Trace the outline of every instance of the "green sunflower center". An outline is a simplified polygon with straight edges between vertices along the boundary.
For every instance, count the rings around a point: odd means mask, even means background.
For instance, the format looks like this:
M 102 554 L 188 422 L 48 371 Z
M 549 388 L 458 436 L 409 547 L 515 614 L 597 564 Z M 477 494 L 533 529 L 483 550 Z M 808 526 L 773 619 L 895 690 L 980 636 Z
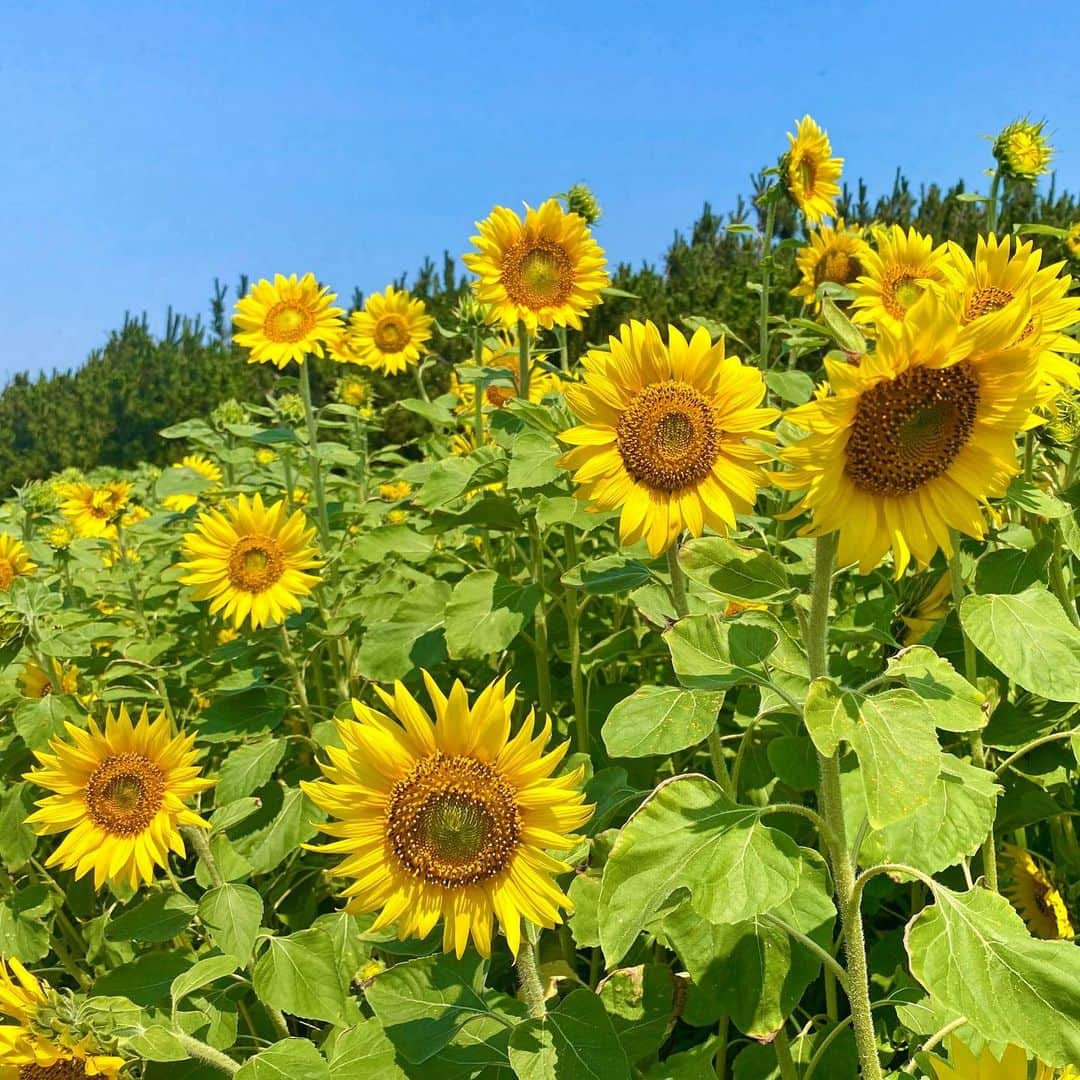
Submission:
M 908 310 L 923 294 L 925 290 L 919 279 L 919 271 L 911 267 L 901 266 L 891 268 L 887 273 L 882 284 L 882 302 L 887 312 L 895 318 L 902 320 Z
M 35 1064 L 20 1065 L 18 1075 L 19 1080 L 79 1080 L 87 1076 L 83 1064 L 75 1060 L 63 1060 L 46 1067 Z
M 655 490 L 676 491 L 698 484 L 708 476 L 719 451 L 720 435 L 713 409 L 705 397 L 692 386 L 678 379 L 648 385 L 638 393 L 621 415 L 617 427 L 617 448 L 628 473 L 636 480 Z
M 860 489 L 879 496 L 900 496 L 909 494 L 946 472 L 972 435 L 979 405 L 979 382 L 973 369 L 965 363 L 942 369 L 914 368 L 889 381 L 880 382 L 860 396 L 846 449 L 845 473 Z
M 438 753 L 419 761 L 407 777 L 395 784 L 390 797 L 387 832 L 389 841 L 402 866 L 413 876 L 427 883 L 452 888 L 473 885 L 497 875 L 507 866 L 520 841 L 522 820 L 513 789 L 489 764 L 464 756 L 449 756 Z
M 165 777 L 158 765 L 143 754 L 128 752 L 109 757 L 99 764 L 92 774 L 87 786 L 86 801 L 88 812 L 92 820 L 108 833 L 119 836 L 131 836 L 139 834 L 147 827 L 162 804 L 165 786 Z
M 277 343 L 294 343 L 304 338 L 316 324 L 315 314 L 308 306 L 297 301 L 279 301 L 271 307 L 264 318 L 263 332 L 270 341 Z
M 570 297 L 574 282 L 573 263 L 567 251 L 561 244 L 549 239 L 525 237 L 507 251 L 503 261 L 501 281 L 511 301 L 534 311 L 563 304 Z
M 377 348 L 383 353 L 395 353 L 401 351 L 408 342 L 409 338 L 408 327 L 405 320 L 401 315 L 395 313 L 382 316 L 377 322 L 373 334 L 373 339 Z
M 266 591 L 280 579 L 284 571 L 283 553 L 275 540 L 269 537 L 257 536 L 245 536 L 238 540 L 229 555 L 227 572 L 230 582 L 238 589 L 252 593 L 260 593 Z

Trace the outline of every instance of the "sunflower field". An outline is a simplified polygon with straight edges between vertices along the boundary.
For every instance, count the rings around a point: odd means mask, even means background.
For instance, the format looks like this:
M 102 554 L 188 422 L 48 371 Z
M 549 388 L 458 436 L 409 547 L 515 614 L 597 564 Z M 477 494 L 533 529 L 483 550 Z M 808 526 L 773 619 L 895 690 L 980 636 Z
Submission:
M 465 259 L 473 284 L 445 322 L 396 285 L 347 314 L 313 273 L 259 279 L 235 305 L 232 340 L 272 387 L 261 401 L 229 401 L 159 432 L 181 459 L 169 467 L 70 469 L 24 486 L 0 508 L 0 1080 L 236 1077 L 240 1080 L 883 1080 L 1056 1080 L 1080 1077 L 1080 846 L 1075 825 L 1080 747 L 1080 300 L 1068 263 L 1080 264 L 1080 228 L 1000 221 L 1002 206 L 1049 171 L 1052 152 L 1042 123 L 1017 119 L 995 138 L 986 192 L 960 195 L 982 224 L 970 247 L 895 225 L 836 218 L 843 162 L 807 115 L 757 192 L 761 225 L 731 224 L 758 252 L 746 287 L 758 316 L 751 341 L 704 314 L 667 327 L 630 317 L 604 342 L 589 331 L 599 305 L 637 299 L 615 286 L 595 228 L 601 209 L 582 185 L 523 210 L 496 207 L 478 225 Z M 391 442 L 373 377 L 396 380 L 419 437 Z M 777 314 L 779 259 L 794 259 L 799 315 Z M 333 394 L 313 394 L 314 362 L 334 364 Z M 448 346 L 466 359 L 435 378 Z M 781 216 L 800 222 L 794 236 L 777 235 Z

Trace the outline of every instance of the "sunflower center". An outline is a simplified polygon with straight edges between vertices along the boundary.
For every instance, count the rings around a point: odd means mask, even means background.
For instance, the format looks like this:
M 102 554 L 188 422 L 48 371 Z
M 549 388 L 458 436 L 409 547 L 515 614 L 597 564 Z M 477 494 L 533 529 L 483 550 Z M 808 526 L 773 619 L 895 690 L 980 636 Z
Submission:
M 677 380 L 668 380 L 647 386 L 637 394 L 620 417 L 617 428 L 617 448 L 628 473 L 636 480 L 656 490 L 677 491 L 700 482 L 708 476 L 719 450 L 720 435 L 711 406 L 701 393 L 687 383 Z
M 269 340 L 278 343 L 292 343 L 303 339 L 314 326 L 316 321 L 315 314 L 305 305 L 296 301 L 288 300 L 276 303 L 269 310 L 264 318 L 263 332 Z
M 12 582 L 17 575 L 15 568 L 10 560 L 5 557 L 0 557 L 0 590 L 8 590 Z
M 979 400 L 979 384 L 973 369 L 964 363 L 942 369 L 914 368 L 892 380 L 879 383 L 860 396 L 846 450 L 845 474 L 861 489 L 880 496 L 901 496 L 913 492 L 945 472 L 970 438 L 975 423 Z
M 516 396 L 516 392 L 514 388 L 503 385 L 493 385 L 488 386 L 485 391 L 486 400 L 495 408 L 501 408 Z
M 255 536 L 244 536 L 237 541 L 229 555 L 227 572 L 230 581 L 236 588 L 252 593 L 263 593 L 280 579 L 284 571 L 284 560 L 278 544 L 271 537 Z
M 106 758 L 92 773 L 87 786 L 86 802 L 90 818 L 108 833 L 120 836 L 131 836 L 139 834 L 148 826 L 163 802 L 165 783 L 165 777 L 158 765 L 141 753 L 127 752 Z
M 557 242 L 543 238 L 524 238 L 506 252 L 502 270 L 502 283 L 510 300 L 514 303 L 535 310 L 564 303 L 570 295 L 574 281 L 572 261 L 564 247 Z
M 895 318 L 903 319 L 908 309 L 923 295 L 924 287 L 919 280 L 916 271 L 910 267 L 893 267 L 887 273 L 883 282 L 882 293 L 882 302 L 887 312 Z
M 452 888 L 476 884 L 497 875 L 507 866 L 520 840 L 522 820 L 513 790 L 492 767 L 471 757 L 436 754 L 419 761 L 407 777 L 395 784 L 390 796 L 387 830 L 389 841 L 399 861 L 410 874 L 426 883 Z
M 35 1064 L 27 1064 L 19 1067 L 18 1080 L 79 1080 L 87 1076 L 83 1064 L 75 1060 L 63 1060 L 46 1067 Z
M 115 499 L 110 491 L 96 491 L 92 494 L 88 510 L 91 515 L 100 519 L 108 519 L 115 511 Z
M 821 257 L 814 269 L 814 281 L 816 286 L 826 282 L 830 282 L 845 285 L 855 281 L 863 272 L 861 264 L 857 258 L 844 250 L 829 250 Z
M 991 286 L 976 290 L 968 300 L 964 312 L 964 322 L 972 322 L 978 318 L 1003 308 L 1014 298 L 1012 293 L 1006 290 Z
M 404 318 L 400 315 L 395 313 L 382 316 L 376 323 L 373 333 L 373 339 L 377 348 L 384 353 L 392 353 L 399 352 L 408 342 L 409 336 L 408 327 Z

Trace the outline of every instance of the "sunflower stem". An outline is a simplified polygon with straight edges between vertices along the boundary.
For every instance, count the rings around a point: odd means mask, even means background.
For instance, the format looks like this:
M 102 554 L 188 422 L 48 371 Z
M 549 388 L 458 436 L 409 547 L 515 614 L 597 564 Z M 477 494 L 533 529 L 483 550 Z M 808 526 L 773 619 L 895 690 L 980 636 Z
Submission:
M 687 600 L 685 576 L 679 563 L 677 546 L 674 544 L 667 549 L 667 560 L 671 581 L 671 595 L 676 615 L 680 618 L 687 616 L 689 612 Z
M 717 1026 L 717 1044 L 714 1056 L 714 1070 L 717 1080 L 727 1080 L 727 1058 L 730 1018 L 725 1015 L 720 1017 Z
M 986 223 L 988 232 L 993 233 L 997 229 L 999 212 L 999 196 L 1001 184 L 1001 169 L 995 169 L 991 183 L 990 191 L 986 203 Z
M 473 382 L 474 396 L 474 410 L 473 421 L 475 446 L 479 449 L 484 443 L 484 422 L 483 415 L 484 395 L 481 381 Z M 474 330 L 473 355 L 474 363 L 478 369 L 482 367 L 483 352 L 482 348 L 481 330 L 478 328 Z
M 531 345 L 529 332 L 524 321 L 519 319 L 517 329 L 519 352 L 519 367 L 518 396 L 525 401 L 529 401 L 530 371 L 530 365 L 531 361 L 530 350 Z
M 538 934 L 531 923 L 526 922 L 524 939 L 520 944 L 515 961 L 519 982 L 521 998 L 531 1018 L 542 1019 L 546 1016 L 546 1007 L 543 986 L 539 975 L 537 954 L 538 942 Z
M 308 439 L 308 458 L 317 509 L 319 529 L 324 551 L 328 551 L 330 542 L 330 529 L 320 461 L 318 453 L 318 435 L 316 418 L 313 406 L 309 367 L 311 363 L 310 359 L 300 364 L 300 381 Z
M 580 622 L 582 606 L 577 590 L 570 588 L 564 590 L 565 608 L 570 654 L 571 682 L 577 747 L 580 752 L 589 754 L 590 738 L 587 704 L 581 661 L 581 645 Z M 578 565 L 579 561 L 575 535 L 572 526 L 566 524 L 564 531 L 568 570 Z
M 287 629 L 283 622 L 279 627 L 282 644 L 282 658 L 292 677 L 305 721 L 310 732 L 313 726 L 313 721 L 306 686 L 296 658 L 292 648 Z
M 965 588 L 961 565 L 960 536 L 955 530 L 950 530 L 951 552 L 949 559 L 949 567 L 953 601 L 961 631 L 964 655 L 964 676 L 970 684 L 977 685 L 977 660 L 975 646 L 964 629 L 959 617 L 959 610 L 965 594 Z M 989 833 L 982 846 L 983 868 L 987 888 L 998 893 L 998 877 L 995 848 L 994 825 L 992 821 Z M 986 755 L 980 731 L 974 731 L 969 742 L 973 764 L 980 768 L 986 768 Z
M 565 326 L 560 326 L 556 328 L 556 334 L 559 346 L 560 354 L 560 367 L 562 371 L 569 372 L 569 362 L 568 347 L 567 330 Z
M 789 1041 L 785 1028 L 781 1026 L 773 1041 L 773 1045 L 780 1073 L 781 1080 L 797 1080 L 797 1074 L 791 1054 Z
M 174 1029 L 171 1033 L 176 1040 L 188 1053 L 191 1057 L 204 1062 L 214 1068 L 229 1075 L 234 1075 L 239 1072 L 240 1066 L 225 1054 L 216 1049 L 178 1029 Z
M 820 785 L 818 795 L 819 810 L 828 827 L 830 858 L 843 929 L 847 977 L 846 990 L 850 1007 L 862 1077 L 866 1080 L 882 1080 L 871 1011 L 865 937 L 851 854 L 847 840 L 840 782 L 839 752 L 827 757 L 819 754 Z M 838 535 L 831 533 L 817 539 L 806 639 L 809 673 L 811 679 L 825 677 L 829 674 L 828 655 L 829 613 L 832 577 L 836 556 Z
M 198 859 L 203 862 L 215 888 L 223 886 L 225 882 L 211 849 L 208 838 L 204 829 L 192 826 L 185 826 L 181 828 L 182 834 L 190 843 Z
M 770 198 L 767 205 L 765 227 L 762 239 L 762 274 L 759 321 L 759 367 L 766 371 L 769 365 L 770 339 L 768 322 L 769 318 L 771 271 L 772 241 L 775 224 L 775 199 Z
M 532 556 L 534 581 L 540 586 L 540 597 L 534 613 L 534 652 L 537 678 L 539 702 L 543 712 L 550 714 L 553 708 L 549 662 L 545 588 L 544 551 L 540 531 L 534 515 L 528 519 L 529 538 Z

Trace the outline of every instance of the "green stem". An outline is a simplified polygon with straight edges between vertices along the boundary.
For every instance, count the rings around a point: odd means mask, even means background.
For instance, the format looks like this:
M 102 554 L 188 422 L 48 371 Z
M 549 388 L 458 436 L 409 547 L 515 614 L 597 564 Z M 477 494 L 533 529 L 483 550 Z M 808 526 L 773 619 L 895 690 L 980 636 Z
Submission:
M 771 274 L 772 241 L 775 222 L 775 201 L 771 197 L 767 207 L 765 229 L 762 240 L 763 253 L 759 321 L 759 366 L 763 371 L 769 367 L 770 339 L 768 322 L 769 318 Z
M 286 504 L 291 513 L 294 506 L 293 501 L 294 481 L 291 458 L 291 452 L 286 449 L 283 453 L 282 458 L 286 489 Z
M 190 1057 L 200 1060 L 214 1068 L 229 1075 L 234 1075 L 239 1072 L 240 1066 L 222 1052 L 191 1036 L 178 1030 L 172 1030 L 171 1034 L 188 1053 Z
M 425 361 L 415 367 L 414 372 L 414 376 L 420 397 L 425 403 L 430 403 L 430 398 L 424 383 L 423 375 L 430 361 Z
M 527 328 L 523 320 L 519 320 L 517 329 L 519 350 L 519 365 L 518 396 L 525 401 L 529 401 L 530 371 L 531 358 L 530 353 L 530 336 Z
M 515 962 L 521 991 L 520 995 L 530 1017 L 536 1019 L 542 1019 L 547 1015 L 543 988 L 538 969 L 536 933 L 531 924 L 527 923 L 525 936 L 520 944 Z
M 726 1080 L 727 1074 L 727 1058 L 730 1018 L 724 1014 L 717 1023 L 717 1044 L 714 1056 L 714 1069 L 716 1080 Z
M 282 644 L 282 657 L 292 677 L 302 711 L 310 733 L 313 726 L 313 721 L 306 686 L 292 647 L 286 627 L 283 622 L 279 627 Z
M 560 366 L 562 371 L 569 372 L 569 362 L 567 338 L 567 331 L 565 326 L 556 327 L 556 333 L 560 351 Z
M 986 224 L 988 232 L 995 232 L 998 226 L 999 206 L 999 195 L 1001 183 L 1001 174 L 1000 169 L 995 169 L 992 180 L 989 194 L 986 205 Z
M 798 1075 L 791 1055 L 788 1037 L 785 1028 L 781 1027 L 777 1032 L 773 1042 L 773 1046 L 780 1072 L 781 1080 L 797 1080 Z
M 714 727 L 706 739 L 714 776 L 717 782 L 724 791 L 733 801 L 737 801 L 738 796 L 737 787 L 737 779 L 728 769 L 724 755 L 723 744 L 718 730 Z
M 965 593 L 965 589 L 960 561 L 960 538 L 956 530 L 949 530 L 952 549 L 949 559 L 949 566 L 953 600 L 961 630 L 964 655 L 964 676 L 970 684 L 976 685 L 977 660 L 975 648 L 959 619 L 959 609 Z M 983 870 L 987 887 L 994 892 L 998 892 L 998 878 L 995 847 L 994 822 L 982 846 Z M 969 743 L 973 764 L 980 768 L 986 768 L 986 755 L 980 731 L 971 732 Z
M 484 394 L 481 381 L 477 381 L 472 384 L 474 392 L 474 411 L 473 420 L 475 445 L 478 449 L 484 445 L 484 423 L 483 416 Z M 479 328 L 474 331 L 473 352 L 474 363 L 478 369 L 482 366 L 482 340 Z
M 685 576 L 678 561 L 677 545 L 673 544 L 667 551 L 667 560 L 671 581 L 671 593 L 676 615 L 681 618 L 687 616 L 689 612 L 687 600 Z
M 570 655 L 571 680 L 577 748 L 584 753 L 589 753 L 590 741 L 587 701 L 581 662 L 581 642 L 580 625 L 582 605 L 577 589 L 566 589 L 564 607 L 566 616 Z M 579 564 L 576 540 L 572 526 L 567 525 L 563 528 L 568 570 Z
M 324 548 L 328 552 L 330 540 L 330 529 L 320 461 L 318 454 L 318 435 L 316 418 L 312 400 L 310 372 L 310 360 L 300 364 L 300 383 L 303 399 L 308 440 L 308 457 L 314 495 L 316 500 L 319 529 Z
M 540 586 L 540 596 L 534 615 L 534 651 L 540 707 L 543 712 L 550 713 L 553 709 L 548 649 L 548 643 L 544 563 L 544 551 L 540 531 L 534 516 L 530 516 L 528 524 L 532 554 L 534 579 Z
M 197 856 L 205 865 L 214 887 L 222 887 L 225 882 L 211 849 L 205 830 L 199 827 L 183 827 L 182 832 L 184 836 L 190 843 Z

